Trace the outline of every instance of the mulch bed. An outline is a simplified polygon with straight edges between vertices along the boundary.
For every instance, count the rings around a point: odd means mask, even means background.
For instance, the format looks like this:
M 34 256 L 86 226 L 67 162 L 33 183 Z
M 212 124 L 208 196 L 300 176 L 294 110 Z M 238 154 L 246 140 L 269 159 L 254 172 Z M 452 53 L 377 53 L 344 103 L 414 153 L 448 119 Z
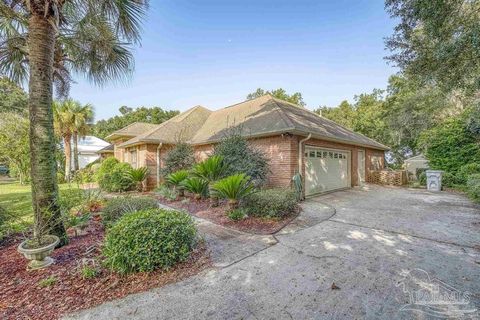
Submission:
M 147 273 L 139 273 L 122 276 L 99 267 L 99 273 L 92 279 L 83 279 L 80 272 L 83 261 L 90 259 L 100 260 L 100 248 L 104 235 L 104 230 L 100 222 L 92 220 L 85 236 L 71 237 L 68 245 L 54 251 L 52 256 L 57 263 L 45 269 L 33 271 L 26 271 L 28 261 L 16 250 L 20 240 L 14 239 L 0 249 L 0 319 L 57 319 L 66 314 L 82 309 L 92 307 L 106 301 L 123 297 L 129 294 L 135 293 L 158 287 L 187 278 L 211 266 L 211 261 L 206 248 L 204 244 L 199 245 L 188 260 L 167 271 L 158 271 Z M 52 276 L 56 279 L 54 284 L 42 288 L 38 282 Z
M 300 209 L 283 218 L 262 218 L 250 216 L 244 219 L 237 221 L 233 221 L 227 216 L 228 206 L 226 202 L 220 202 L 219 207 L 211 207 L 209 200 L 207 199 L 196 200 L 190 196 L 186 196 L 187 201 L 178 200 L 176 201 L 172 201 L 156 195 L 154 196 L 162 203 L 173 208 L 182 209 L 187 211 L 194 216 L 208 220 L 216 224 L 249 233 L 265 235 L 269 234 L 273 234 L 279 231 L 298 216 Z

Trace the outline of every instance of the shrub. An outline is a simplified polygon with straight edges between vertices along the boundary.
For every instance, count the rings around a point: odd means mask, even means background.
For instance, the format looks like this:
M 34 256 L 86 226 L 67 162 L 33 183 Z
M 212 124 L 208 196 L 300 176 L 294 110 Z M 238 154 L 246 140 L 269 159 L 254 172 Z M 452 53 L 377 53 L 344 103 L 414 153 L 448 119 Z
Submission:
M 183 187 L 188 191 L 194 194 L 195 195 L 195 199 L 199 199 L 206 196 L 208 192 L 208 181 L 198 177 L 189 177 L 182 182 Z
M 418 146 L 422 148 L 431 168 L 442 170 L 453 173 L 458 172 L 461 167 L 469 163 L 476 163 L 480 162 L 480 146 L 474 134 L 468 129 L 465 118 L 468 117 L 470 111 L 466 111 L 462 114 L 445 120 L 442 124 L 421 132 L 418 142 Z
M 174 172 L 167 175 L 166 180 L 167 184 L 168 184 L 174 187 L 177 192 L 178 190 L 179 196 L 183 197 L 184 195 L 184 187 L 183 182 L 188 178 L 189 174 L 190 173 L 186 170 L 181 170 Z
M 174 190 L 171 189 L 165 185 L 161 185 L 160 187 L 156 188 L 155 192 L 159 194 L 161 197 L 172 201 L 177 199 L 178 193 Z
M 86 168 L 81 169 L 76 172 L 73 178 L 73 181 L 79 184 L 90 183 L 95 181 L 95 176 L 94 172 L 90 167 L 86 167 Z
M 232 210 L 237 209 L 239 201 L 250 194 L 254 191 L 254 187 L 250 180 L 250 178 L 244 174 L 237 174 L 225 178 L 217 182 L 213 186 L 213 191 L 217 196 L 228 199 L 230 208 Z
M 86 198 L 86 195 L 84 190 L 77 188 L 68 188 L 70 189 L 60 190 L 59 195 L 58 203 L 60 207 L 62 212 L 65 213 L 70 212 L 73 208 L 81 206 L 84 202 Z
M 247 216 L 245 212 L 245 210 L 238 208 L 228 212 L 227 216 L 232 220 L 234 221 L 238 221 L 243 219 Z
M 137 191 L 142 191 L 146 190 L 146 185 L 145 183 L 148 176 L 148 168 L 146 167 L 140 167 L 142 168 L 133 169 L 133 168 L 128 172 L 127 172 L 126 176 L 132 183 L 135 187 L 136 187 Z
M 175 211 L 156 209 L 136 212 L 123 217 L 107 231 L 103 253 L 105 257 L 105 265 L 112 270 L 122 273 L 153 271 L 158 268 L 167 269 L 182 261 L 187 259 L 195 244 L 196 236 L 196 230 L 193 219 L 186 213 Z
M 181 170 L 187 170 L 191 168 L 195 162 L 194 152 L 192 147 L 185 143 L 179 143 L 166 155 L 165 162 L 165 166 L 162 170 L 163 175 L 165 176 L 171 173 Z
M 253 216 L 264 217 L 283 217 L 291 213 L 296 209 L 297 203 L 295 192 L 290 190 L 278 189 L 265 189 L 250 195 L 246 197 L 242 206 L 246 208 L 249 214 Z
M 126 191 L 131 189 L 134 184 L 130 178 L 129 174 L 133 168 L 127 163 L 121 163 L 115 158 L 111 157 L 104 160 L 101 165 L 96 175 L 99 185 L 101 189 L 109 192 L 121 192 Z
M 467 179 L 467 193 L 472 200 L 476 202 L 480 202 L 480 174 L 472 174 L 474 175 L 470 175 Z
M 156 200 L 152 198 L 146 197 L 117 197 L 109 200 L 106 204 L 102 212 L 102 220 L 104 225 L 108 227 L 111 225 L 125 214 L 137 211 L 158 208 L 158 204 Z
M 224 162 L 228 169 L 226 171 L 232 174 L 242 173 L 251 178 L 253 183 L 258 186 L 265 183 L 269 172 L 269 167 L 267 158 L 264 153 L 250 145 L 247 140 L 238 133 L 233 132 L 227 136 L 219 143 L 214 147 L 214 155 L 221 156 L 224 158 Z
M 479 174 L 480 172 L 480 163 L 473 162 L 462 166 L 458 171 L 456 175 L 457 179 L 457 183 L 465 185 L 467 183 L 468 177 L 474 174 Z

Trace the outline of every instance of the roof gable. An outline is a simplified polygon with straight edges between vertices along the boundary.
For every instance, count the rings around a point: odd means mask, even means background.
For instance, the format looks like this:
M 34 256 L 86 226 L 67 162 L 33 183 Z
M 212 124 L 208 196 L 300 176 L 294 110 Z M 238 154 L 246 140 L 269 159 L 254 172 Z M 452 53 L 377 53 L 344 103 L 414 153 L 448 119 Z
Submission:
M 133 137 L 141 134 L 158 126 L 158 124 L 154 124 L 142 122 L 135 122 L 133 123 L 115 131 L 106 137 L 105 139 L 110 140 L 115 139 L 121 137 Z

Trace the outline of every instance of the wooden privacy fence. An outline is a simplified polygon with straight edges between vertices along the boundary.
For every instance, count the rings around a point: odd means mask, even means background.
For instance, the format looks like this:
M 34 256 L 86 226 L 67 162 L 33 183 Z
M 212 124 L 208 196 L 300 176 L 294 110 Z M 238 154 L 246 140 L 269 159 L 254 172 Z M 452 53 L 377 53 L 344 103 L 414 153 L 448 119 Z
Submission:
M 382 170 L 380 171 L 376 171 L 370 172 L 367 178 L 367 182 L 376 184 L 387 185 L 399 186 L 407 184 L 408 179 L 407 178 L 407 172 L 404 170 L 391 171 L 389 170 Z

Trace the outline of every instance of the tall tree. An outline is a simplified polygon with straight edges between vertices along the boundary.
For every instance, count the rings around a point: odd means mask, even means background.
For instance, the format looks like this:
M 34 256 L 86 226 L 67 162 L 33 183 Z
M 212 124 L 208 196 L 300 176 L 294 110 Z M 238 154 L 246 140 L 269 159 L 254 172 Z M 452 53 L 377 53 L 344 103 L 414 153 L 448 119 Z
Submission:
M 248 94 L 246 98 L 249 100 L 257 98 L 264 95 L 269 94 L 279 99 L 287 101 L 300 106 L 305 107 L 306 105 L 304 101 L 303 100 L 302 94 L 298 92 L 292 94 L 288 94 L 284 89 L 280 88 L 274 90 L 266 91 L 265 90 L 261 88 L 256 88 L 258 89 L 254 92 Z
M 446 90 L 459 89 L 466 92 L 467 96 L 477 92 L 480 88 L 480 48 L 479 41 L 480 19 L 480 1 L 460 0 L 427 1 L 423 0 L 386 0 L 386 8 L 392 17 L 399 21 L 394 30 L 394 34 L 386 40 L 386 46 L 393 52 L 387 59 L 393 62 L 409 75 L 417 77 L 427 83 L 433 82 L 441 86 Z
M 62 102 L 53 102 L 53 110 L 54 126 L 56 134 L 62 139 L 64 147 L 65 157 L 65 177 L 66 181 L 70 181 L 72 169 L 71 167 L 72 159 L 72 138 L 74 133 L 75 127 L 75 111 L 76 105 L 75 101 L 69 99 Z
M 94 135 L 100 138 L 104 138 L 113 132 L 135 122 L 144 122 L 156 124 L 159 124 L 179 114 L 179 111 L 175 111 L 165 110 L 159 107 L 151 107 L 153 108 L 142 107 L 135 109 L 123 105 L 119 110 L 121 114 L 105 120 L 98 121 L 94 126 L 92 131 Z
M 92 124 L 94 117 L 93 105 L 87 104 L 82 106 L 79 102 L 75 102 L 73 111 L 74 117 L 74 124 L 72 136 L 73 139 L 74 171 L 79 171 L 78 143 L 79 138 L 84 138 L 91 130 Z
M 338 107 L 331 108 L 331 107 L 324 106 L 314 110 L 314 112 L 335 122 L 347 128 L 353 128 L 356 114 L 356 111 L 353 105 L 348 102 L 349 101 L 343 100 Z
M 17 113 L 26 114 L 28 110 L 28 96 L 24 90 L 6 77 L 0 77 L 0 113 L 5 112 L 13 112 Z
M 67 242 L 66 232 L 62 223 L 58 200 L 58 188 L 56 179 L 55 146 L 52 106 L 54 83 L 59 94 L 66 94 L 72 79 L 72 73 L 84 73 L 93 83 L 102 84 L 111 79 L 121 79 L 132 72 L 133 57 L 129 50 L 130 43 L 138 43 L 140 36 L 140 24 L 147 6 L 146 0 L 8 0 L 3 0 L 0 5 L 0 74 L 7 75 L 13 82 L 22 83 L 29 82 L 30 143 L 31 157 L 32 199 L 36 226 L 48 218 L 51 233 L 59 236 L 62 244 Z
M 6 112 L 1 114 L 0 121 L 0 161 L 4 161 L 9 164 L 10 170 L 15 172 L 15 176 L 18 177 L 20 183 L 23 184 L 28 180 L 30 161 L 29 132 L 29 122 L 27 118 L 15 112 Z

